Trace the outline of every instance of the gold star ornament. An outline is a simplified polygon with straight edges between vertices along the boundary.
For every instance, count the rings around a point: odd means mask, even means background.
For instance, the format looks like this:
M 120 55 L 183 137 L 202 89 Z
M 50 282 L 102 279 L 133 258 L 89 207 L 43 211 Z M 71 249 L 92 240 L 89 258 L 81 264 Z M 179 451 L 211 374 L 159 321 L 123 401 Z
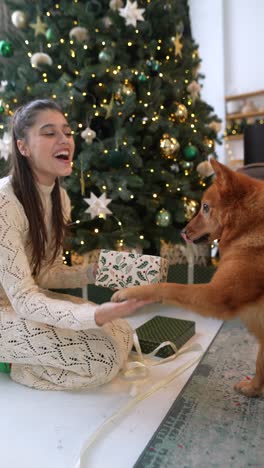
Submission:
M 181 41 L 182 35 L 181 33 L 177 33 L 176 36 L 173 41 L 175 49 L 175 56 L 180 55 L 178 56 L 182 57 L 182 51 L 183 45 Z
M 48 27 L 48 25 L 42 21 L 40 16 L 37 16 L 37 20 L 36 23 L 30 23 L 30 27 L 35 30 L 35 36 L 39 36 L 37 35 L 41 34 L 45 35 L 46 30 Z

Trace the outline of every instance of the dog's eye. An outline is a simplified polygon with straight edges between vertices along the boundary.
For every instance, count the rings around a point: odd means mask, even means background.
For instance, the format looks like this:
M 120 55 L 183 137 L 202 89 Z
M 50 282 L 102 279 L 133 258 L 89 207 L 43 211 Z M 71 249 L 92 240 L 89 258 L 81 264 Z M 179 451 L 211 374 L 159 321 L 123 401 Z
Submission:
M 207 203 L 203 203 L 202 208 L 204 213 L 208 213 L 209 211 L 209 205 Z

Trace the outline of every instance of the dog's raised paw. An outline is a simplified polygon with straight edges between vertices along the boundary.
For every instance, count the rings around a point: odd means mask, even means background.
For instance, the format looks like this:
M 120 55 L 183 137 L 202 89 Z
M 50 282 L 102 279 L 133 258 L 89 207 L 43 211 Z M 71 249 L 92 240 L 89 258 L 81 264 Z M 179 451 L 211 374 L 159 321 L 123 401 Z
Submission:
M 111 298 L 111 301 L 114 302 L 121 302 L 125 300 L 126 300 L 125 294 L 121 291 L 116 291 L 118 292 L 115 292 Z

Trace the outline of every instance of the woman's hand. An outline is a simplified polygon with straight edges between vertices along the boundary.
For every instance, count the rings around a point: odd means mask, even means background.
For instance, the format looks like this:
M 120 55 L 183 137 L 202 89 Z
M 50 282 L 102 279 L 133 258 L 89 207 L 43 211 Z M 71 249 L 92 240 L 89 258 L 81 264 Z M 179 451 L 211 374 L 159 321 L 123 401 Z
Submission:
M 113 321 L 118 318 L 123 318 L 133 314 L 133 313 L 147 304 L 156 302 L 152 300 L 142 300 L 132 299 L 126 301 L 117 303 L 109 302 L 104 303 L 98 306 L 95 311 L 95 321 L 98 326 L 101 326 L 107 322 Z

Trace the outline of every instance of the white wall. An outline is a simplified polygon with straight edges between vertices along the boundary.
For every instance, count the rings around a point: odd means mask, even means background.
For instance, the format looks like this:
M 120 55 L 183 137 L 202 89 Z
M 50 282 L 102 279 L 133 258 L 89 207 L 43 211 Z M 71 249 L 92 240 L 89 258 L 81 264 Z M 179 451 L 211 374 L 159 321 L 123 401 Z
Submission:
M 223 132 L 225 126 L 224 119 L 225 115 L 224 100 L 225 93 L 224 74 L 224 48 L 223 25 L 223 0 L 189 0 L 190 14 L 193 39 L 199 46 L 199 53 L 202 61 L 200 70 L 205 76 L 203 82 L 203 86 L 201 94 L 203 100 L 213 107 L 216 113 L 223 121 Z M 220 160 L 224 161 L 224 146 L 217 145 L 216 150 Z
M 224 43 L 225 61 L 225 89 L 227 95 L 240 94 L 264 89 L 264 56 L 263 52 L 264 36 L 264 29 L 263 25 L 264 15 L 264 0 L 224 0 L 224 33 L 225 39 Z M 244 140 L 242 140 L 228 142 L 228 150 L 232 160 L 244 160 Z M 264 108 L 264 97 L 260 98 L 250 99 L 258 108 Z M 240 105 L 243 106 L 243 101 Z
M 216 112 L 223 121 L 223 131 L 225 126 L 225 115 L 224 102 L 225 95 L 239 94 L 264 89 L 264 54 L 263 50 L 264 38 L 264 0 L 189 0 L 193 38 L 200 46 L 200 54 L 202 61 L 202 71 L 205 75 L 204 86 L 202 93 L 203 99 L 214 107 Z M 220 160 L 228 163 L 228 150 L 233 158 L 243 159 L 243 139 L 227 143 L 229 147 L 225 149 L 225 144 L 217 150 Z M 258 101 L 260 106 L 264 107 L 264 102 Z
M 264 89 L 264 55 L 263 51 L 264 35 L 264 29 L 263 25 L 264 19 L 264 0 L 224 0 L 224 29 L 225 45 L 224 49 L 225 55 L 225 86 L 226 94 L 239 94 Z

